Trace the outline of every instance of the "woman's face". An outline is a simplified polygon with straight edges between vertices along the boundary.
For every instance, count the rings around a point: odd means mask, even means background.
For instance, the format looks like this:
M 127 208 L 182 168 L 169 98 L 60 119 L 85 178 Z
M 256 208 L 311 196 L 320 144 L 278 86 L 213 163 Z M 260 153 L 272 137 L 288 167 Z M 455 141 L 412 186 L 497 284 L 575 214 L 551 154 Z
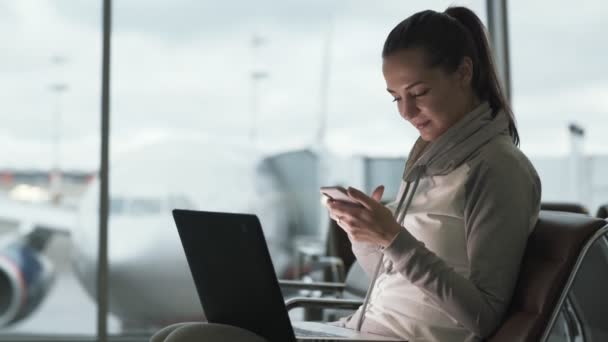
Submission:
M 452 73 L 447 73 L 439 68 L 428 68 L 423 51 L 419 49 L 406 49 L 383 59 L 383 72 L 388 91 L 393 97 L 401 116 L 412 124 L 419 132 L 422 139 L 431 142 L 439 137 L 466 114 L 477 106 L 479 102 L 471 88 L 472 64 L 470 58 L 465 58 L 458 69 Z

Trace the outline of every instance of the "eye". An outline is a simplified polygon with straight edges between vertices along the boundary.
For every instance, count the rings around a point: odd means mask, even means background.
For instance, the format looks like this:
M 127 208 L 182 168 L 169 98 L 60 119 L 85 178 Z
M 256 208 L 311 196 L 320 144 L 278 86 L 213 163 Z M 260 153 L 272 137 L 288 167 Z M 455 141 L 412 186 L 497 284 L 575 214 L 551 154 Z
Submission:
M 401 100 L 401 98 L 396 97 L 391 101 L 393 102 L 397 102 Z
M 425 89 L 425 90 L 412 94 L 412 97 L 416 97 L 415 98 L 423 96 L 427 94 L 430 90 L 431 89 Z

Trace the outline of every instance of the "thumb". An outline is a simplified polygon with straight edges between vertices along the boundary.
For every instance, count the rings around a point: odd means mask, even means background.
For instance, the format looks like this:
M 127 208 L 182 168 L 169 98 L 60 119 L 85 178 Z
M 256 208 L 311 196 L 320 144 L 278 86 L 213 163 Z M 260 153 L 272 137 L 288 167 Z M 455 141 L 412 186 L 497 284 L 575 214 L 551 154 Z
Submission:
M 384 191 L 384 187 L 385 186 L 381 185 L 374 190 L 371 197 L 378 202 L 380 202 L 382 198 Z

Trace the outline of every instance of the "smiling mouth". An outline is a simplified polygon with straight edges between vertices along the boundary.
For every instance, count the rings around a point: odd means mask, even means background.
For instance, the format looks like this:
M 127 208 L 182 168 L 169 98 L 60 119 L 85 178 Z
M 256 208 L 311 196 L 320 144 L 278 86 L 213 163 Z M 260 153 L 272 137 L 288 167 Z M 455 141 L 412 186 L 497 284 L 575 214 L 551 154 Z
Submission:
M 430 120 L 426 120 L 428 121 L 425 121 L 419 124 L 415 124 L 414 126 L 418 129 L 420 130 L 421 129 L 427 126 L 430 122 Z

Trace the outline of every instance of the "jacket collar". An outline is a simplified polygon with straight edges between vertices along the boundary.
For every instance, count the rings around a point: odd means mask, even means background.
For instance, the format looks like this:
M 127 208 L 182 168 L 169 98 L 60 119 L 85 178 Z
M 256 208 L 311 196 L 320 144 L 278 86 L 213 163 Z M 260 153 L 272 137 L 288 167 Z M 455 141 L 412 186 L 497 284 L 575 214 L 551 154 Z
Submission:
M 508 117 L 501 111 L 494 114 L 488 102 L 483 102 L 450 128 L 433 142 L 429 143 L 419 137 L 409 154 L 403 176 L 403 181 L 411 181 L 424 174 L 429 176 L 438 175 L 445 175 L 461 165 L 469 156 L 495 136 L 503 134 L 508 135 Z

